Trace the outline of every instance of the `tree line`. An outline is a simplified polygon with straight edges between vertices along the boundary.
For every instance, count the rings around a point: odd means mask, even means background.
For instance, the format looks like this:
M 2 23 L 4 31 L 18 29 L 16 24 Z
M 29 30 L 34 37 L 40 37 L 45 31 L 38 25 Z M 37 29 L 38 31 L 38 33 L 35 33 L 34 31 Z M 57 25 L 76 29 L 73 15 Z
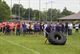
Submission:
M 22 6 L 24 5 L 20 4 L 14 4 L 11 10 L 10 11 L 10 7 L 5 3 L 7 2 L 0 0 L 0 20 L 4 20 L 4 19 L 6 20 L 10 19 L 10 18 L 11 13 L 12 15 L 16 15 L 21 17 L 21 19 L 28 20 L 41 20 L 45 21 L 45 20 L 49 21 L 52 20 L 56 20 L 61 17 L 67 16 L 73 14 L 75 13 L 66 9 L 68 8 L 65 7 L 62 12 L 58 9 L 51 9 L 51 8 L 47 10 L 43 11 L 38 10 L 34 10 L 31 8 L 27 8 L 27 9 Z

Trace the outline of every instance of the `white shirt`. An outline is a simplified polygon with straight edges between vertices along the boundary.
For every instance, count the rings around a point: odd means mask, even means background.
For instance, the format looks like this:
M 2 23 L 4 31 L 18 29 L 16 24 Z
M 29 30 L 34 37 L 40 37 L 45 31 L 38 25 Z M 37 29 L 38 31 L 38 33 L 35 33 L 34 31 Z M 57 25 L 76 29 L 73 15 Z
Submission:
M 46 23 L 44 26 L 44 29 L 46 29 L 47 25 Z
M 73 27 L 72 23 L 68 24 L 69 29 L 72 29 Z
M 27 27 L 26 25 L 27 29 L 29 29 L 29 26 L 31 25 L 27 24 L 26 23 Z
M 78 29 L 79 29 L 79 24 L 75 24 L 75 28 Z

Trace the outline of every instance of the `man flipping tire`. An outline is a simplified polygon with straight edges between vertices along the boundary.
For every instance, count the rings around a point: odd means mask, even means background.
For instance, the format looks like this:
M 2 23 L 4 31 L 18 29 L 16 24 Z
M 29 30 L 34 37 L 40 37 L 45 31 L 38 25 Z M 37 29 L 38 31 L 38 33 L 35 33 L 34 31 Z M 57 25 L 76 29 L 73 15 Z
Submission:
M 67 39 L 66 40 L 66 36 L 64 36 L 64 34 L 60 32 L 54 32 L 54 31 L 50 33 L 47 38 L 50 44 L 59 45 L 64 45 L 65 44 Z

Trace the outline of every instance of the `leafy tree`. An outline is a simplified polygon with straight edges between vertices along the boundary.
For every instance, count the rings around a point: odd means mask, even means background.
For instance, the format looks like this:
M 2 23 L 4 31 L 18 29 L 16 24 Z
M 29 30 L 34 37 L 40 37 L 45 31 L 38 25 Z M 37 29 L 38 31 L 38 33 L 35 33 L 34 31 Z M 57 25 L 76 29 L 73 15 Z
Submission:
M 73 14 L 73 12 L 66 9 L 68 8 L 65 7 L 62 12 L 61 15 L 62 13 L 63 17 L 66 16 Z
M 23 17 L 28 20 L 32 20 L 33 16 L 33 10 L 30 8 L 26 9 L 25 8 L 25 13 L 24 13 Z
M 21 4 L 14 4 L 12 10 L 12 14 L 14 15 L 21 16 L 21 18 L 24 14 L 24 12 L 25 10 Z
M 5 1 L 2 1 L 0 0 L 0 18 L 2 18 L 0 21 L 11 19 L 9 18 L 10 14 L 10 9 L 8 5 L 7 5 Z
M 36 20 L 40 19 L 39 18 L 39 10 L 34 10 L 33 13 L 33 18 Z
M 51 20 L 55 20 L 61 16 L 60 10 L 54 9 L 48 9 L 47 16 L 48 14 L 48 20 L 50 21 Z

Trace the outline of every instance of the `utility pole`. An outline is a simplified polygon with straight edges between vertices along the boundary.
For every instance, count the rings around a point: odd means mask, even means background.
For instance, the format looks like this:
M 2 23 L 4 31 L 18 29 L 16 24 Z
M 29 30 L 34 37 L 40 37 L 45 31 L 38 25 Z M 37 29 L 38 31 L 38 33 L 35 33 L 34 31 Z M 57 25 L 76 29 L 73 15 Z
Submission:
M 30 0 L 29 1 L 29 17 L 28 18 L 30 19 L 28 19 L 30 22 L 31 18 L 30 15 L 31 17 L 30 13 L 31 15 L 30 10 Z
M 51 23 L 52 21 L 52 17 L 53 19 L 52 13 L 52 9 L 53 5 L 52 7 L 54 1 L 50 0 L 52 1 L 48 2 L 51 6 L 51 14 L 50 19 L 51 17 Z
M 12 0 L 11 1 L 11 9 L 10 7 L 11 15 L 11 22 L 12 20 Z
M 41 9 L 41 0 L 39 0 L 39 12 Z M 39 22 L 41 20 L 40 17 L 40 11 L 39 14 Z
M 11 11 L 11 16 L 12 14 L 12 0 L 11 1 L 11 9 L 10 7 Z
M 19 21 L 20 19 L 20 1 L 22 0 L 19 0 Z
M 17 16 L 19 14 L 16 14 L 17 13 L 16 10 L 16 6 L 15 8 L 14 6 L 15 10 L 14 9 L 15 13 L 14 11 L 15 15 Z
M 52 14 L 52 5 L 53 1 L 51 0 L 51 23 L 52 21 L 52 17 L 53 19 Z
M 48 5 L 47 0 L 46 1 L 46 22 L 47 20 L 47 3 Z

